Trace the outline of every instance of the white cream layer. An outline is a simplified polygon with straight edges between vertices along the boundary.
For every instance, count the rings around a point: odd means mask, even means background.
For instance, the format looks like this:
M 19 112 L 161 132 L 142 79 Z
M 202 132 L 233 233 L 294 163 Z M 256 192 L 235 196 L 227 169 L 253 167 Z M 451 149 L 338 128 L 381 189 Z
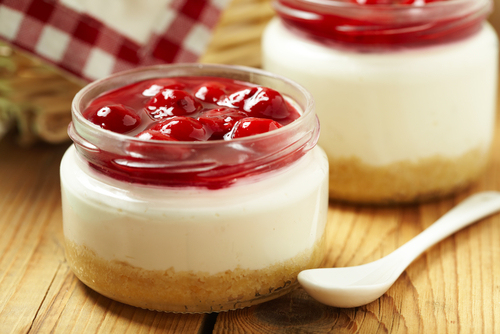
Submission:
M 356 157 L 366 164 L 380 166 L 404 160 L 414 160 L 439 155 L 447 157 L 455 157 L 477 148 L 488 148 L 492 139 L 496 104 L 497 50 L 497 38 L 491 26 L 485 24 L 479 33 L 463 41 L 437 46 L 376 53 L 357 52 L 326 47 L 293 34 L 275 18 L 266 29 L 263 39 L 263 69 L 286 76 L 306 87 L 312 94 L 316 102 L 316 110 L 321 122 L 320 144 L 330 158 L 345 158 Z
M 64 156 L 61 165 L 61 175 L 64 235 L 71 241 L 86 246 L 104 259 L 124 261 L 141 268 L 153 270 L 165 270 L 173 267 L 176 271 L 191 270 L 215 273 L 236 268 L 259 269 L 294 257 L 303 251 L 312 250 L 313 245 L 324 233 L 328 202 L 328 163 L 324 153 L 318 146 L 284 171 L 271 173 L 260 179 L 247 182 L 241 182 L 227 188 L 212 190 L 193 188 L 172 188 L 136 185 L 101 176 L 79 161 L 74 146 L 71 146 Z

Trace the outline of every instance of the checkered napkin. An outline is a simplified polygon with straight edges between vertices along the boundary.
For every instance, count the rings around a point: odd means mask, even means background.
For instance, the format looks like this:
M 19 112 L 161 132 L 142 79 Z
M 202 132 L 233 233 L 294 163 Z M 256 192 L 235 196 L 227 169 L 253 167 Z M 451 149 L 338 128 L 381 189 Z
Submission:
M 112 73 L 140 66 L 164 63 L 195 62 L 204 51 L 210 39 L 212 31 L 229 0 L 0 0 L 0 39 L 31 53 L 82 79 L 93 80 L 104 77 Z

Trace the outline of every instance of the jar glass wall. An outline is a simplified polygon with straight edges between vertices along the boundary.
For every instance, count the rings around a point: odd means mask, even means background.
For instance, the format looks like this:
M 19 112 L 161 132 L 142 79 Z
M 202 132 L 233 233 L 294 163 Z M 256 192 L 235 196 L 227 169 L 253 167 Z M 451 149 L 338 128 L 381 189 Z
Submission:
M 498 43 L 495 32 L 484 20 L 492 2 L 461 0 L 437 1 L 420 6 L 404 5 L 367 5 L 338 1 L 285 1 L 276 1 L 281 18 L 272 21 L 265 32 L 263 39 L 263 63 L 266 70 L 285 75 L 302 84 L 313 94 L 322 126 L 322 132 L 319 143 L 326 152 L 330 163 L 330 197 L 334 199 L 370 203 L 395 203 L 421 201 L 446 195 L 464 188 L 473 183 L 485 168 L 493 135 L 496 108 Z M 331 24 L 333 32 L 321 34 L 315 28 L 322 22 L 334 22 L 345 26 Z
M 79 279 L 93 289 L 110 298 L 132 305 L 150 309 L 178 312 L 210 312 L 240 308 L 278 297 L 296 286 L 296 276 L 301 270 L 320 266 L 323 256 L 323 240 L 328 202 L 328 164 L 325 154 L 316 144 L 319 127 L 310 95 L 301 87 L 286 79 L 257 70 L 237 67 L 201 65 L 174 65 L 146 68 L 122 73 L 88 85 L 76 96 L 73 105 L 73 121 L 69 131 L 75 144 L 65 154 L 61 166 L 64 232 L 68 262 Z M 103 130 L 82 117 L 82 111 L 91 100 L 103 92 L 146 79 L 180 76 L 205 76 L 231 78 L 276 89 L 294 101 L 303 114 L 297 120 L 279 129 L 263 134 L 226 141 L 196 142 L 170 142 L 146 141 Z

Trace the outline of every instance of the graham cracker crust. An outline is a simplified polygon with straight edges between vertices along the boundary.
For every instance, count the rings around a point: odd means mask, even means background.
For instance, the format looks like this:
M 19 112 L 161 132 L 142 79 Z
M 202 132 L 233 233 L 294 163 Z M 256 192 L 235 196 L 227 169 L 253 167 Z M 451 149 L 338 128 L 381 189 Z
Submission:
M 104 259 L 86 246 L 77 244 L 67 239 L 65 241 L 66 258 L 75 275 L 86 285 L 105 296 L 117 301 L 142 308 L 161 311 L 185 313 L 217 312 L 242 308 L 276 298 L 289 292 L 298 285 L 297 278 L 298 274 L 301 270 L 319 267 L 324 257 L 323 237 L 311 248 L 284 262 L 277 263 L 259 270 L 251 270 L 242 268 L 211 274 L 206 272 L 184 271 L 177 272 L 172 268 L 165 270 L 148 270 L 132 266 L 128 263 L 114 260 L 110 261 Z
M 436 156 L 416 161 L 403 161 L 379 167 L 366 164 L 356 157 L 344 158 L 329 158 L 330 169 L 329 190 L 330 199 L 357 203 L 378 204 L 408 203 L 420 202 L 448 195 L 465 188 L 475 181 L 485 168 L 488 158 L 488 153 L 481 149 L 473 149 L 460 156 L 453 158 Z

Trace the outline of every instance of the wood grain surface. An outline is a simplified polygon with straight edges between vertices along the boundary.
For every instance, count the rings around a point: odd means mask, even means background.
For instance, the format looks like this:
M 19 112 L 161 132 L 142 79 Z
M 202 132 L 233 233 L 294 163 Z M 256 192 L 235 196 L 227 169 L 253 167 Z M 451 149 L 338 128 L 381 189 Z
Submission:
M 59 182 L 59 162 L 68 144 L 53 146 L 41 143 L 31 148 L 19 148 L 12 133 L 0 142 L 0 333 L 271 333 L 492 333 L 500 331 L 500 215 L 489 217 L 461 231 L 435 246 L 415 261 L 382 298 L 366 306 L 350 309 L 339 309 L 322 305 L 313 300 L 301 289 L 276 300 L 246 309 L 209 315 L 180 315 L 142 310 L 113 301 L 98 294 L 86 287 L 73 276 L 65 260 L 62 242 L 61 208 Z M 492 152 L 492 158 L 487 170 L 476 185 L 464 192 L 442 200 L 416 205 L 385 207 L 372 207 L 330 203 L 328 221 L 328 254 L 324 266 L 348 266 L 361 264 L 384 256 L 419 233 L 467 195 L 482 190 L 500 189 L 500 140 L 497 134 Z
M 199 315 L 172 314 L 143 310 L 115 302 L 92 291 L 76 279 L 65 260 L 63 245 L 59 168 L 61 157 L 69 144 L 51 145 L 39 143 L 27 149 L 17 145 L 15 132 L 0 140 L 0 334 L 17 333 L 326 333 L 500 333 L 500 214 L 490 217 L 457 233 L 432 248 L 415 261 L 402 275 L 391 289 L 377 301 L 359 308 L 339 309 L 318 304 L 300 288 L 281 298 L 249 308 L 217 314 Z M 422 231 L 467 195 L 484 190 L 500 190 L 500 123 L 496 123 L 497 132 L 489 166 L 476 184 L 468 190 L 445 199 L 416 205 L 385 207 L 373 207 L 330 203 L 328 219 L 328 255 L 323 266 L 352 266 L 375 260 L 389 253 Z M 219 32 L 230 37 L 233 30 L 224 30 L 226 25 L 237 25 L 245 17 L 257 26 L 256 30 L 244 33 L 247 49 L 238 38 L 217 38 L 202 62 L 235 63 L 259 66 L 259 35 L 271 14 L 268 1 L 234 0 L 240 5 L 249 7 L 239 15 L 225 17 Z M 232 48 L 238 42 L 240 47 Z

